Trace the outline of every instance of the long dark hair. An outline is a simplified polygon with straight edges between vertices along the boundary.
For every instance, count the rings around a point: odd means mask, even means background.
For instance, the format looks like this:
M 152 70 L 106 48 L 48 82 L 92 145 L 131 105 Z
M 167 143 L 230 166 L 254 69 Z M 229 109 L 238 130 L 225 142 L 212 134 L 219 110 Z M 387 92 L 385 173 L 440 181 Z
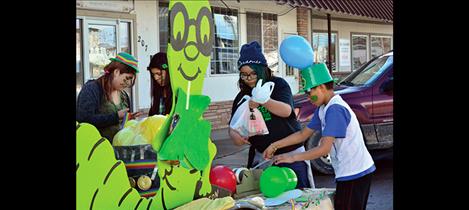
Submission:
M 151 107 L 149 111 L 149 116 L 155 115 L 156 114 L 160 114 L 159 106 L 160 102 L 160 98 L 165 94 L 167 98 L 163 98 L 164 100 L 163 104 L 164 102 L 165 109 L 163 115 L 169 114 L 171 110 L 172 106 L 172 91 L 171 87 L 170 82 L 167 85 L 163 86 L 159 85 L 155 80 L 151 72 L 150 70 L 151 84 L 151 96 L 152 98 L 151 103 Z M 165 72 L 167 77 L 166 78 L 169 82 L 170 78 L 168 70 L 164 71 L 161 73 Z
M 114 77 L 114 70 L 118 69 L 121 74 L 124 73 L 130 73 L 134 75 L 132 82 L 130 86 L 131 87 L 134 85 L 136 77 L 135 72 L 135 70 L 131 67 L 122 63 L 115 61 L 110 62 L 112 63 L 107 64 L 104 68 L 105 74 L 98 78 L 97 81 L 99 83 L 103 90 L 105 98 L 110 101 L 112 100 L 111 96 L 112 88 L 112 81 Z
M 258 76 L 257 77 L 257 82 L 259 79 L 263 79 L 263 83 L 267 82 L 272 80 L 274 76 L 273 77 L 272 71 L 269 67 L 257 64 L 248 64 L 249 67 L 255 71 Z M 238 87 L 239 87 L 242 94 L 245 95 L 251 95 L 252 88 L 245 84 L 244 80 L 241 79 L 241 77 L 239 77 L 238 82 Z

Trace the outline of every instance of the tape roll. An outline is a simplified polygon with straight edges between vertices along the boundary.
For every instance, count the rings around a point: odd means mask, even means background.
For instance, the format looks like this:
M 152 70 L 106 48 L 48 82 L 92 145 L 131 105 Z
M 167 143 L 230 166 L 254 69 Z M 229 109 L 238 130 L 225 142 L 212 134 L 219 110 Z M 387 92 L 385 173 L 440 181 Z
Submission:
M 243 173 L 241 172 L 246 171 L 248 171 L 248 169 L 244 167 L 240 168 L 236 168 L 232 170 L 234 171 L 236 177 L 237 183 L 240 183 L 242 180 Z

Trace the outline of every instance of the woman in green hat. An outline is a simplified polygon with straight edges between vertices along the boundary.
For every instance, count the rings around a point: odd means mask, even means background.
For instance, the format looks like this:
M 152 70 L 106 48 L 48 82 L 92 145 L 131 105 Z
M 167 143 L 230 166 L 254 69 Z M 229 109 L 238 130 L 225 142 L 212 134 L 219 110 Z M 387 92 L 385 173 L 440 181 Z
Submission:
M 110 58 L 111 62 L 104 67 L 104 75 L 95 80 L 88 81 L 83 87 L 78 96 L 77 102 L 76 115 L 77 121 L 82 122 L 86 122 L 94 125 L 100 132 L 102 136 L 112 142 L 114 135 L 119 131 L 121 123 L 125 115 L 131 108 L 130 96 L 123 90 L 133 86 L 138 72 L 137 64 L 138 62 L 135 57 L 125 52 L 121 52 L 114 58 Z M 129 120 L 141 116 L 139 111 L 134 113 L 129 113 Z

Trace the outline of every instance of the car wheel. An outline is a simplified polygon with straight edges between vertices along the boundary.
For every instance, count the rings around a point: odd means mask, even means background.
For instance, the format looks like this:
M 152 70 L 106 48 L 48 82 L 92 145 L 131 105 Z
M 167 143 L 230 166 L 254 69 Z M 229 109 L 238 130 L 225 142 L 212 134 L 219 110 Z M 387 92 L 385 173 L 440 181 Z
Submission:
M 319 173 L 328 174 L 334 174 L 334 170 L 331 163 L 331 159 L 329 154 L 326 154 L 328 155 L 312 160 L 310 160 L 311 166 L 314 170 L 321 172 Z M 309 139 L 305 144 L 305 149 L 308 150 L 318 146 L 319 142 L 321 138 L 321 133 L 319 132 L 309 138 Z

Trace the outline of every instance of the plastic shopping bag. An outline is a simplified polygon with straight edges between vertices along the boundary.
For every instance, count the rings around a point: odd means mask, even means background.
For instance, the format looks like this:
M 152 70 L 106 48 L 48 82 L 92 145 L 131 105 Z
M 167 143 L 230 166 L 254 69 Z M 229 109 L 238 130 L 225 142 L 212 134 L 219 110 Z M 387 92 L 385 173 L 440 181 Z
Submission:
M 240 101 L 241 105 L 238 108 L 234 114 L 230 124 L 230 127 L 239 133 L 242 137 L 249 137 L 257 135 L 264 135 L 269 133 L 261 113 L 257 108 L 251 109 L 249 107 L 249 103 L 250 97 L 246 95 Z
M 249 125 L 248 126 L 249 121 L 248 120 L 250 116 L 249 103 L 250 97 L 246 95 L 240 100 L 238 104 L 242 102 L 242 104 L 241 104 L 233 115 L 232 119 L 230 123 L 230 127 L 234 130 L 238 132 L 241 136 L 246 137 L 250 136 L 249 135 L 249 129 L 248 131 Z
M 269 132 L 266 125 L 262 115 L 258 109 L 256 108 L 252 109 L 250 109 L 250 113 L 248 122 L 248 126 L 249 136 L 261 135 L 265 135 L 269 133 Z

